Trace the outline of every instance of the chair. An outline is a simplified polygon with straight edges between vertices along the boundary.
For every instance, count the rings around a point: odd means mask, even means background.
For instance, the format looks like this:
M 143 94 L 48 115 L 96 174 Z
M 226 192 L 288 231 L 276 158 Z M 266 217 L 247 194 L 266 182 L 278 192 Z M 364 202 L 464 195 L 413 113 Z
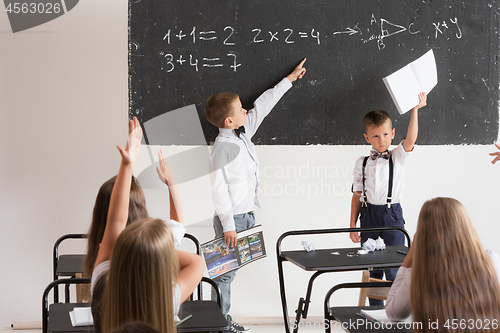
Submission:
M 361 288 L 359 297 L 358 306 L 365 306 L 367 298 L 371 298 L 381 300 L 386 300 L 390 289 L 389 287 L 380 287 L 376 288 L 372 287 L 370 288 Z M 362 276 L 361 283 L 376 282 L 384 282 L 388 280 L 382 280 L 374 278 L 371 278 L 368 270 L 362 271 Z
M 89 326 L 73 327 L 70 321 L 69 312 L 76 307 L 89 307 L 91 303 L 70 303 L 69 289 L 71 285 L 81 286 L 90 283 L 90 278 L 76 278 L 74 277 L 62 279 L 57 278 L 66 274 L 77 274 L 78 267 L 83 267 L 83 261 L 86 255 L 58 255 L 58 247 L 63 240 L 71 238 L 75 239 L 87 237 L 83 234 L 69 234 L 61 237 L 57 240 L 54 246 L 54 281 L 49 284 L 44 291 L 42 298 L 42 333 L 55 332 L 85 332 L 90 333 L 95 332 L 94 326 Z M 193 314 L 196 316 L 195 320 L 188 320 L 182 323 L 178 327 L 178 332 L 204 332 L 221 331 L 227 329 L 227 320 L 223 315 L 221 309 L 221 304 L 220 291 L 217 284 L 209 278 L 203 277 L 201 282 L 197 287 L 197 299 L 194 301 L 194 293 L 190 296 L 189 300 L 182 303 L 179 315 L 181 319 L 186 316 L 181 314 Z M 202 283 L 208 283 L 215 289 L 217 297 L 217 302 L 203 300 Z M 198 240 L 192 234 L 185 234 L 184 237 L 190 239 L 195 245 L 197 254 L 201 255 L 201 248 Z M 59 285 L 64 285 L 66 290 L 64 303 L 59 303 L 59 297 L 56 297 Z M 54 294 L 54 303 L 50 304 L 48 300 L 49 294 L 53 288 Z
M 49 305 L 48 297 L 51 290 L 54 289 L 54 294 L 60 285 L 64 285 L 67 291 L 69 290 L 69 286 L 73 284 L 77 285 L 90 283 L 90 279 L 86 278 L 66 278 L 64 279 L 58 279 L 50 283 L 44 290 L 42 298 L 42 333 L 55 332 L 87 332 L 89 333 L 94 332 L 93 326 L 89 326 L 73 327 L 70 321 L 69 312 L 73 310 L 76 307 L 89 307 L 90 303 L 69 303 L 69 298 L 65 298 L 65 302 L 61 303 L 54 301 L 54 303 Z
M 355 315 L 363 308 L 368 308 L 379 309 L 384 307 L 366 307 L 362 306 L 354 307 L 340 307 L 330 308 L 330 299 L 333 293 L 338 290 L 342 289 L 351 288 L 374 288 L 389 287 L 392 285 L 392 281 L 385 281 L 381 282 L 365 282 L 345 283 L 339 284 L 331 288 L 327 293 L 325 297 L 324 304 L 324 313 L 325 333 L 331 333 L 331 325 L 326 323 L 331 323 L 332 320 L 336 320 L 342 323 L 342 318 L 338 318 L 333 314 L 338 310 L 344 310 L 348 317 L 349 321 L 355 321 L 359 318 Z
M 82 332 L 91 333 L 95 332 L 94 326 L 80 326 L 76 327 L 72 326 L 70 319 L 69 314 L 75 307 L 89 307 L 91 303 L 70 303 L 65 299 L 64 303 L 55 302 L 49 305 L 49 294 L 52 289 L 56 290 L 59 285 L 63 285 L 68 286 L 74 284 L 86 284 L 90 283 L 90 279 L 86 278 L 67 278 L 65 279 L 59 279 L 50 283 L 44 291 L 42 298 L 42 333 L 73 332 Z M 178 332 L 203 332 L 222 331 L 227 329 L 227 319 L 222 315 L 221 306 L 220 292 L 216 283 L 210 279 L 211 278 L 203 277 L 200 284 L 204 282 L 210 284 L 216 291 L 217 297 L 217 301 L 206 301 L 201 299 L 195 300 L 188 300 L 181 304 L 181 308 L 179 314 L 181 319 L 190 314 L 197 316 L 192 320 L 188 320 L 182 323 L 178 327 Z
M 56 281 L 62 276 L 75 278 L 79 273 L 82 277 L 83 271 L 83 265 L 85 260 L 86 254 L 69 254 L 59 255 L 59 246 L 64 240 L 73 239 L 82 239 L 87 238 L 87 234 L 67 234 L 60 237 L 55 243 L 53 249 L 53 280 Z M 65 301 L 70 302 L 69 284 L 65 284 Z M 81 288 L 77 288 L 77 296 L 78 302 L 82 302 L 84 296 Z M 54 288 L 54 303 L 59 303 L 59 292 L 58 288 Z

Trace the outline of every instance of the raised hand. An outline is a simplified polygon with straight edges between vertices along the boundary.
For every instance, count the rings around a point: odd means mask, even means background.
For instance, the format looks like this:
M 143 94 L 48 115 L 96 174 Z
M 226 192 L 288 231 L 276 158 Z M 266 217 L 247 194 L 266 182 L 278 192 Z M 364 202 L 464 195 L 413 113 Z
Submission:
M 306 72 L 306 68 L 303 67 L 304 64 L 306 60 L 306 58 L 304 58 L 299 65 L 295 68 L 293 72 L 286 77 L 292 82 L 296 81 L 297 79 L 301 79 L 304 75 Z
M 427 96 L 426 92 L 422 92 L 418 94 L 419 100 L 419 102 L 417 106 L 415 107 L 418 109 L 426 106 L 427 104 Z
M 491 161 L 492 164 L 494 164 L 498 161 L 500 160 L 500 152 L 499 150 L 499 152 L 490 153 L 489 155 L 491 156 L 495 156 L 494 160 Z M 500 150 L 500 146 L 498 143 L 495 143 L 495 146 Z
M 118 145 L 117 147 L 121 155 L 124 162 L 132 164 L 136 161 L 140 150 L 142 137 L 142 129 L 138 120 L 136 117 L 133 117 L 133 120 L 130 120 L 129 129 L 129 133 L 127 143 L 125 149 Z
M 175 185 L 175 180 L 169 164 L 164 156 L 161 149 L 158 153 L 159 159 L 159 165 L 156 169 L 159 177 L 162 182 L 169 186 Z

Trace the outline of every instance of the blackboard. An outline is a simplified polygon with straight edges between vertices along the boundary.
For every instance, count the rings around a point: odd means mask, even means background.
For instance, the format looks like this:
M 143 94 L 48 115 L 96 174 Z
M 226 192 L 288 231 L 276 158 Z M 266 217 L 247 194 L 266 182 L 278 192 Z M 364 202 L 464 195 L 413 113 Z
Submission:
M 306 56 L 307 73 L 282 99 L 263 123 L 253 139 L 254 143 L 265 145 L 302 145 L 315 144 L 348 145 L 364 144 L 362 118 L 369 110 L 384 109 L 392 116 L 396 133 L 395 144 L 406 136 L 410 113 L 399 115 L 381 79 L 433 49 L 436 59 L 439 83 L 428 96 L 428 106 L 421 111 L 419 118 L 420 129 L 417 144 L 433 145 L 452 144 L 490 144 L 498 138 L 499 100 L 499 1 L 363 0 L 340 1 L 328 0 L 255 0 L 249 1 L 223 0 L 165 0 L 129 0 L 129 117 L 138 116 L 142 122 L 153 121 L 159 116 L 190 105 L 195 105 L 206 143 L 213 142 L 219 130 L 205 120 L 204 103 L 211 94 L 231 90 L 239 95 L 245 108 L 251 109 L 254 99 L 289 73 Z M 185 144 L 171 137 L 148 135 L 149 144 Z

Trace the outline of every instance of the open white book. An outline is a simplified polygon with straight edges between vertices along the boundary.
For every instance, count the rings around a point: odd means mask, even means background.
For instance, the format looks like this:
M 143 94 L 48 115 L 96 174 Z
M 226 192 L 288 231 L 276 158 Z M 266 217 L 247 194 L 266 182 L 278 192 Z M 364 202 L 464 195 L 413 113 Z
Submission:
M 73 326 L 86 326 L 93 325 L 93 319 L 91 311 L 91 307 L 75 307 L 74 310 L 69 312 L 70 319 Z
M 400 114 L 402 114 L 410 110 L 419 103 L 418 94 L 422 92 L 429 93 L 438 82 L 436 64 L 433 50 L 431 49 L 421 57 L 395 72 L 384 78 L 382 78 Z
M 384 308 L 379 310 L 361 310 L 361 314 L 367 319 L 371 321 L 382 323 L 394 323 L 388 317 Z M 410 323 L 412 322 L 412 318 L 411 316 L 402 322 L 406 323 Z

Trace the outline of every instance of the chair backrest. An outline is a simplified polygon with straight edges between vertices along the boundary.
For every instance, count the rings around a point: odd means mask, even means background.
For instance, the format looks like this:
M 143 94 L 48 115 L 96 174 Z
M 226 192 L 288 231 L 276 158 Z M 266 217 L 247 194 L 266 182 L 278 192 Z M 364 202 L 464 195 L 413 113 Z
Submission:
M 53 311 L 49 312 L 49 301 L 48 299 L 50 291 L 53 289 L 55 293 L 59 285 L 63 285 L 68 286 L 72 284 L 78 285 L 79 284 L 86 284 L 90 283 L 90 279 L 86 278 L 69 278 L 65 279 L 59 279 L 50 283 L 45 289 L 43 293 L 42 300 L 42 332 L 47 333 L 49 324 L 49 316 L 53 315 L 51 320 L 56 323 L 61 324 L 61 318 L 54 318 L 59 312 L 53 313 Z M 81 306 L 82 303 L 64 303 L 65 306 Z M 67 312 L 63 313 L 64 317 L 63 319 L 68 319 L 69 321 L 69 316 Z M 58 301 L 54 301 L 54 304 L 59 302 Z M 65 299 L 66 302 L 69 300 Z M 58 303 L 62 305 L 64 304 Z M 90 304 L 86 305 L 89 306 Z
M 371 287 L 369 288 L 361 288 L 359 297 L 358 306 L 366 306 L 366 298 L 371 298 L 381 300 L 386 300 L 391 287 Z M 368 270 L 362 271 L 362 276 L 361 283 L 376 282 L 387 282 L 386 280 L 382 280 L 374 278 L 371 278 Z
M 72 239 L 82 239 L 87 238 L 87 234 L 67 234 L 62 236 L 54 243 L 53 252 L 53 280 L 56 281 L 59 277 L 58 270 L 58 266 L 60 262 L 61 257 L 59 254 L 59 247 L 61 243 L 65 240 Z M 82 254 L 80 255 L 67 255 L 65 259 L 67 263 L 74 263 L 76 262 L 79 267 L 84 259 L 86 255 Z M 59 300 L 59 292 L 58 288 L 54 288 L 54 301 L 56 304 Z M 78 273 L 83 273 L 83 265 L 80 272 L 75 271 L 72 277 L 76 277 Z M 66 297 L 68 297 L 68 293 L 66 293 Z M 80 296 L 77 297 L 81 298 Z

